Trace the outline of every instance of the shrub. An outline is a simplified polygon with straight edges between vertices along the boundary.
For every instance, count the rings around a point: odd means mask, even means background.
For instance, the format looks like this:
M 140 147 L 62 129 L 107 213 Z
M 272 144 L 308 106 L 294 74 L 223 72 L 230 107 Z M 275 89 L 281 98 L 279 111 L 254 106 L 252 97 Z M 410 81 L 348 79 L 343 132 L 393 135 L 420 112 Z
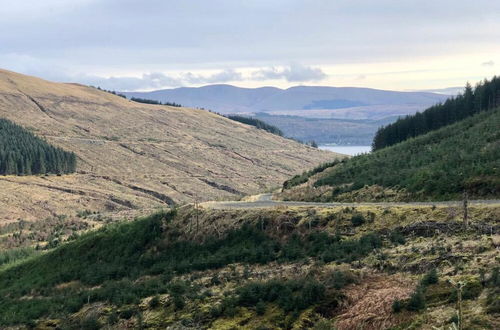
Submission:
M 395 230 L 393 231 L 392 231 L 389 237 L 390 241 L 395 244 L 405 244 L 406 241 L 404 236 L 399 230 Z
M 403 301 L 397 299 L 397 300 L 394 301 L 392 305 L 392 310 L 394 313 L 398 313 L 402 311 L 405 306 L 404 302 L 401 302 Z
M 266 304 L 261 300 L 259 300 L 255 307 L 256 307 L 256 313 L 259 315 L 264 315 L 266 311 Z
M 438 283 L 438 275 L 436 269 L 432 269 L 425 275 L 421 281 L 421 284 L 425 286 Z
M 346 286 L 347 285 L 355 282 L 355 278 L 354 278 L 353 274 L 340 271 L 336 270 L 332 275 L 332 279 L 331 284 L 335 289 L 340 289 Z
M 82 318 L 81 324 L 80 322 L 81 329 L 90 330 L 97 330 L 101 329 L 101 325 L 96 316 L 89 316 L 83 319 Z
M 324 296 L 325 289 L 324 285 L 314 280 L 302 279 L 297 280 L 272 280 L 265 282 L 255 282 L 249 283 L 237 289 L 236 292 L 238 297 L 237 304 L 241 306 L 253 306 L 260 302 L 276 302 L 286 313 L 295 310 L 302 310 L 320 301 Z
M 149 302 L 149 307 L 151 308 L 155 308 L 159 306 L 160 305 L 160 301 L 158 296 L 154 296 Z
M 363 225 L 366 221 L 363 215 L 359 214 L 354 214 L 351 219 L 353 226 L 359 226 Z
M 335 328 L 330 320 L 322 319 L 316 323 L 312 329 L 315 330 L 335 330 Z
M 415 292 L 411 295 L 406 305 L 406 308 L 411 311 L 418 311 L 424 309 L 426 305 L 424 293 L 422 288 L 418 287 Z
M 173 297 L 173 303 L 176 310 L 180 310 L 184 308 L 185 306 L 185 300 L 183 296 L 178 295 Z
M 482 284 L 478 281 L 470 281 L 466 283 L 465 284 L 462 289 L 462 299 L 467 300 L 469 300 L 477 298 L 481 293 L 483 289 Z M 454 289 L 451 294 L 450 298 L 449 299 L 450 302 L 456 302 L 458 299 L 458 290 Z

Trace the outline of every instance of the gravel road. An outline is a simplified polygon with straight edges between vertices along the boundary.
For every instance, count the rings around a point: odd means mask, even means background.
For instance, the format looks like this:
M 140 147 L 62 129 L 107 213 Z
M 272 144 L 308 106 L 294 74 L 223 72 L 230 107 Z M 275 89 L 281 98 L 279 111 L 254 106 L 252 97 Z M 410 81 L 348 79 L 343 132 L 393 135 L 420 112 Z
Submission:
M 462 206 L 462 201 L 427 202 L 388 202 L 366 203 L 339 203 L 335 202 L 329 203 L 309 202 L 287 201 L 276 201 L 272 200 L 272 194 L 263 194 L 256 196 L 250 201 L 229 201 L 217 202 L 213 201 L 199 204 L 203 207 L 213 209 L 241 209 L 264 208 L 270 208 L 278 206 L 305 207 L 322 207 L 327 208 L 353 206 L 407 206 L 411 205 L 420 206 L 434 206 L 432 205 L 458 206 Z M 468 205 L 489 204 L 498 204 L 500 207 L 500 200 L 470 200 Z

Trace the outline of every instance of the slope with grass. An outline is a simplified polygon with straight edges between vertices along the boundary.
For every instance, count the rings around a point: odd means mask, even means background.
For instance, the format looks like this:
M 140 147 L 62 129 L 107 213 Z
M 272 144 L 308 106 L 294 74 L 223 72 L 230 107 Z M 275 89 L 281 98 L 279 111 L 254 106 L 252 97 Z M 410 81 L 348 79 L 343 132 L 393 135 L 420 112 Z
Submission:
M 444 102 L 433 106 L 420 113 L 420 112 L 399 119 L 395 122 L 379 129 L 374 138 L 372 146 L 376 150 L 401 142 L 409 138 L 421 135 L 459 121 L 478 113 L 496 108 L 500 105 L 500 77 L 495 76 L 490 80 L 485 80 L 476 85 L 474 89 L 468 83 L 464 90 L 464 93 L 448 99 Z
M 461 199 L 464 191 L 468 192 L 470 198 L 479 199 L 494 199 L 500 197 L 500 130 L 500 109 L 496 108 L 426 134 L 380 150 L 343 161 L 327 169 L 322 169 L 322 173 L 310 176 L 307 172 L 299 179 L 288 180 L 285 184 L 282 198 L 292 200 L 341 201 L 426 200 L 452 200 Z M 307 183 L 292 188 L 292 183 L 300 184 L 309 179 Z
M 40 328 L 93 329 L 155 328 L 248 329 L 262 328 L 287 329 L 291 328 L 342 329 L 349 328 L 384 329 L 396 326 L 418 328 L 450 325 L 455 311 L 455 290 L 446 280 L 463 281 L 468 285 L 463 306 L 467 329 L 479 329 L 483 326 L 496 327 L 498 304 L 495 299 L 498 271 L 495 267 L 495 246 L 498 242 L 498 206 L 484 205 L 471 208 L 472 220 L 468 230 L 463 232 L 458 212 L 445 206 L 431 207 L 340 207 L 332 209 L 310 208 L 216 211 L 185 207 L 175 212 L 162 212 L 132 222 L 116 224 L 84 235 L 53 250 L 0 269 L 0 326 L 32 326 Z M 423 275 L 435 268 L 438 274 Z
M 0 177 L 0 223 L 21 219 L 32 221 L 61 215 L 74 216 L 76 212 L 88 209 L 102 213 L 135 212 L 196 200 L 232 199 L 276 186 L 288 176 L 319 163 L 335 158 L 335 154 L 317 150 L 266 132 L 205 111 L 186 108 L 137 103 L 98 89 L 76 84 L 54 83 L 0 69 L 0 118 L 5 118 L 30 131 L 55 146 L 76 154 L 78 163 L 75 174 L 63 176 L 46 176 Z

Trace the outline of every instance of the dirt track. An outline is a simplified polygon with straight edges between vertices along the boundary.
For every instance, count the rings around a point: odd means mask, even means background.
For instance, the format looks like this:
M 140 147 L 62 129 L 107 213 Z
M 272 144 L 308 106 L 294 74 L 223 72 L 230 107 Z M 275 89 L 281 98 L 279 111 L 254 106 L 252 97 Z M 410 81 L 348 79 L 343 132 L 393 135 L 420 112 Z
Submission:
M 285 201 L 276 201 L 272 200 L 272 194 L 263 194 L 255 196 L 253 200 L 245 201 L 206 202 L 201 204 L 202 207 L 213 209 L 240 209 L 263 208 L 270 208 L 280 206 L 303 207 L 322 207 L 327 208 L 353 206 L 413 206 L 437 206 L 441 205 L 448 206 L 462 206 L 462 201 L 427 202 L 390 202 L 368 203 L 339 203 L 335 202 L 329 203 L 307 202 Z M 500 207 L 500 200 L 475 200 L 469 201 L 469 205 L 486 204 L 498 204 Z

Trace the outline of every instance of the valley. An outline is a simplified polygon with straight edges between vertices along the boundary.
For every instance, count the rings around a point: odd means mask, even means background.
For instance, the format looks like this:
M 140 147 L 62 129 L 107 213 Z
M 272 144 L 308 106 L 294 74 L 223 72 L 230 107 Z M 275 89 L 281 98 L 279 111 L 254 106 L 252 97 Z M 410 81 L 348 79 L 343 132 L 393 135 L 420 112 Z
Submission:
M 0 177 L 0 327 L 10 330 L 29 329 L 407 329 L 453 328 L 492 329 L 499 327 L 499 288 L 500 198 L 497 181 L 499 111 L 495 104 L 465 112 L 454 122 L 418 133 L 406 124 L 428 112 L 398 120 L 389 126 L 401 140 L 367 154 L 351 157 L 317 149 L 280 136 L 278 130 L 259 121 L 249 121 L 249 125 L 204 110 L 134 102 L 108 92 L 80 85 L 59 84 L 0 70 L 0 114 L 13 123 L 20 141 L 43 141 L 48 161 L 55 164 L 52 168 L 32 166 L 30 143 L 5 144 L 6 175 Z M 485 89 L 480 85 L 467 97 L 481 99 Z M 446 105 L 432 107 L 433 115 L 447 109 Z M 70 160 L 68 169 L 55 161 Z M 470 100 L 458 98 L 457 105 Z M 41 171 L 30 175 L 31 168 Z

